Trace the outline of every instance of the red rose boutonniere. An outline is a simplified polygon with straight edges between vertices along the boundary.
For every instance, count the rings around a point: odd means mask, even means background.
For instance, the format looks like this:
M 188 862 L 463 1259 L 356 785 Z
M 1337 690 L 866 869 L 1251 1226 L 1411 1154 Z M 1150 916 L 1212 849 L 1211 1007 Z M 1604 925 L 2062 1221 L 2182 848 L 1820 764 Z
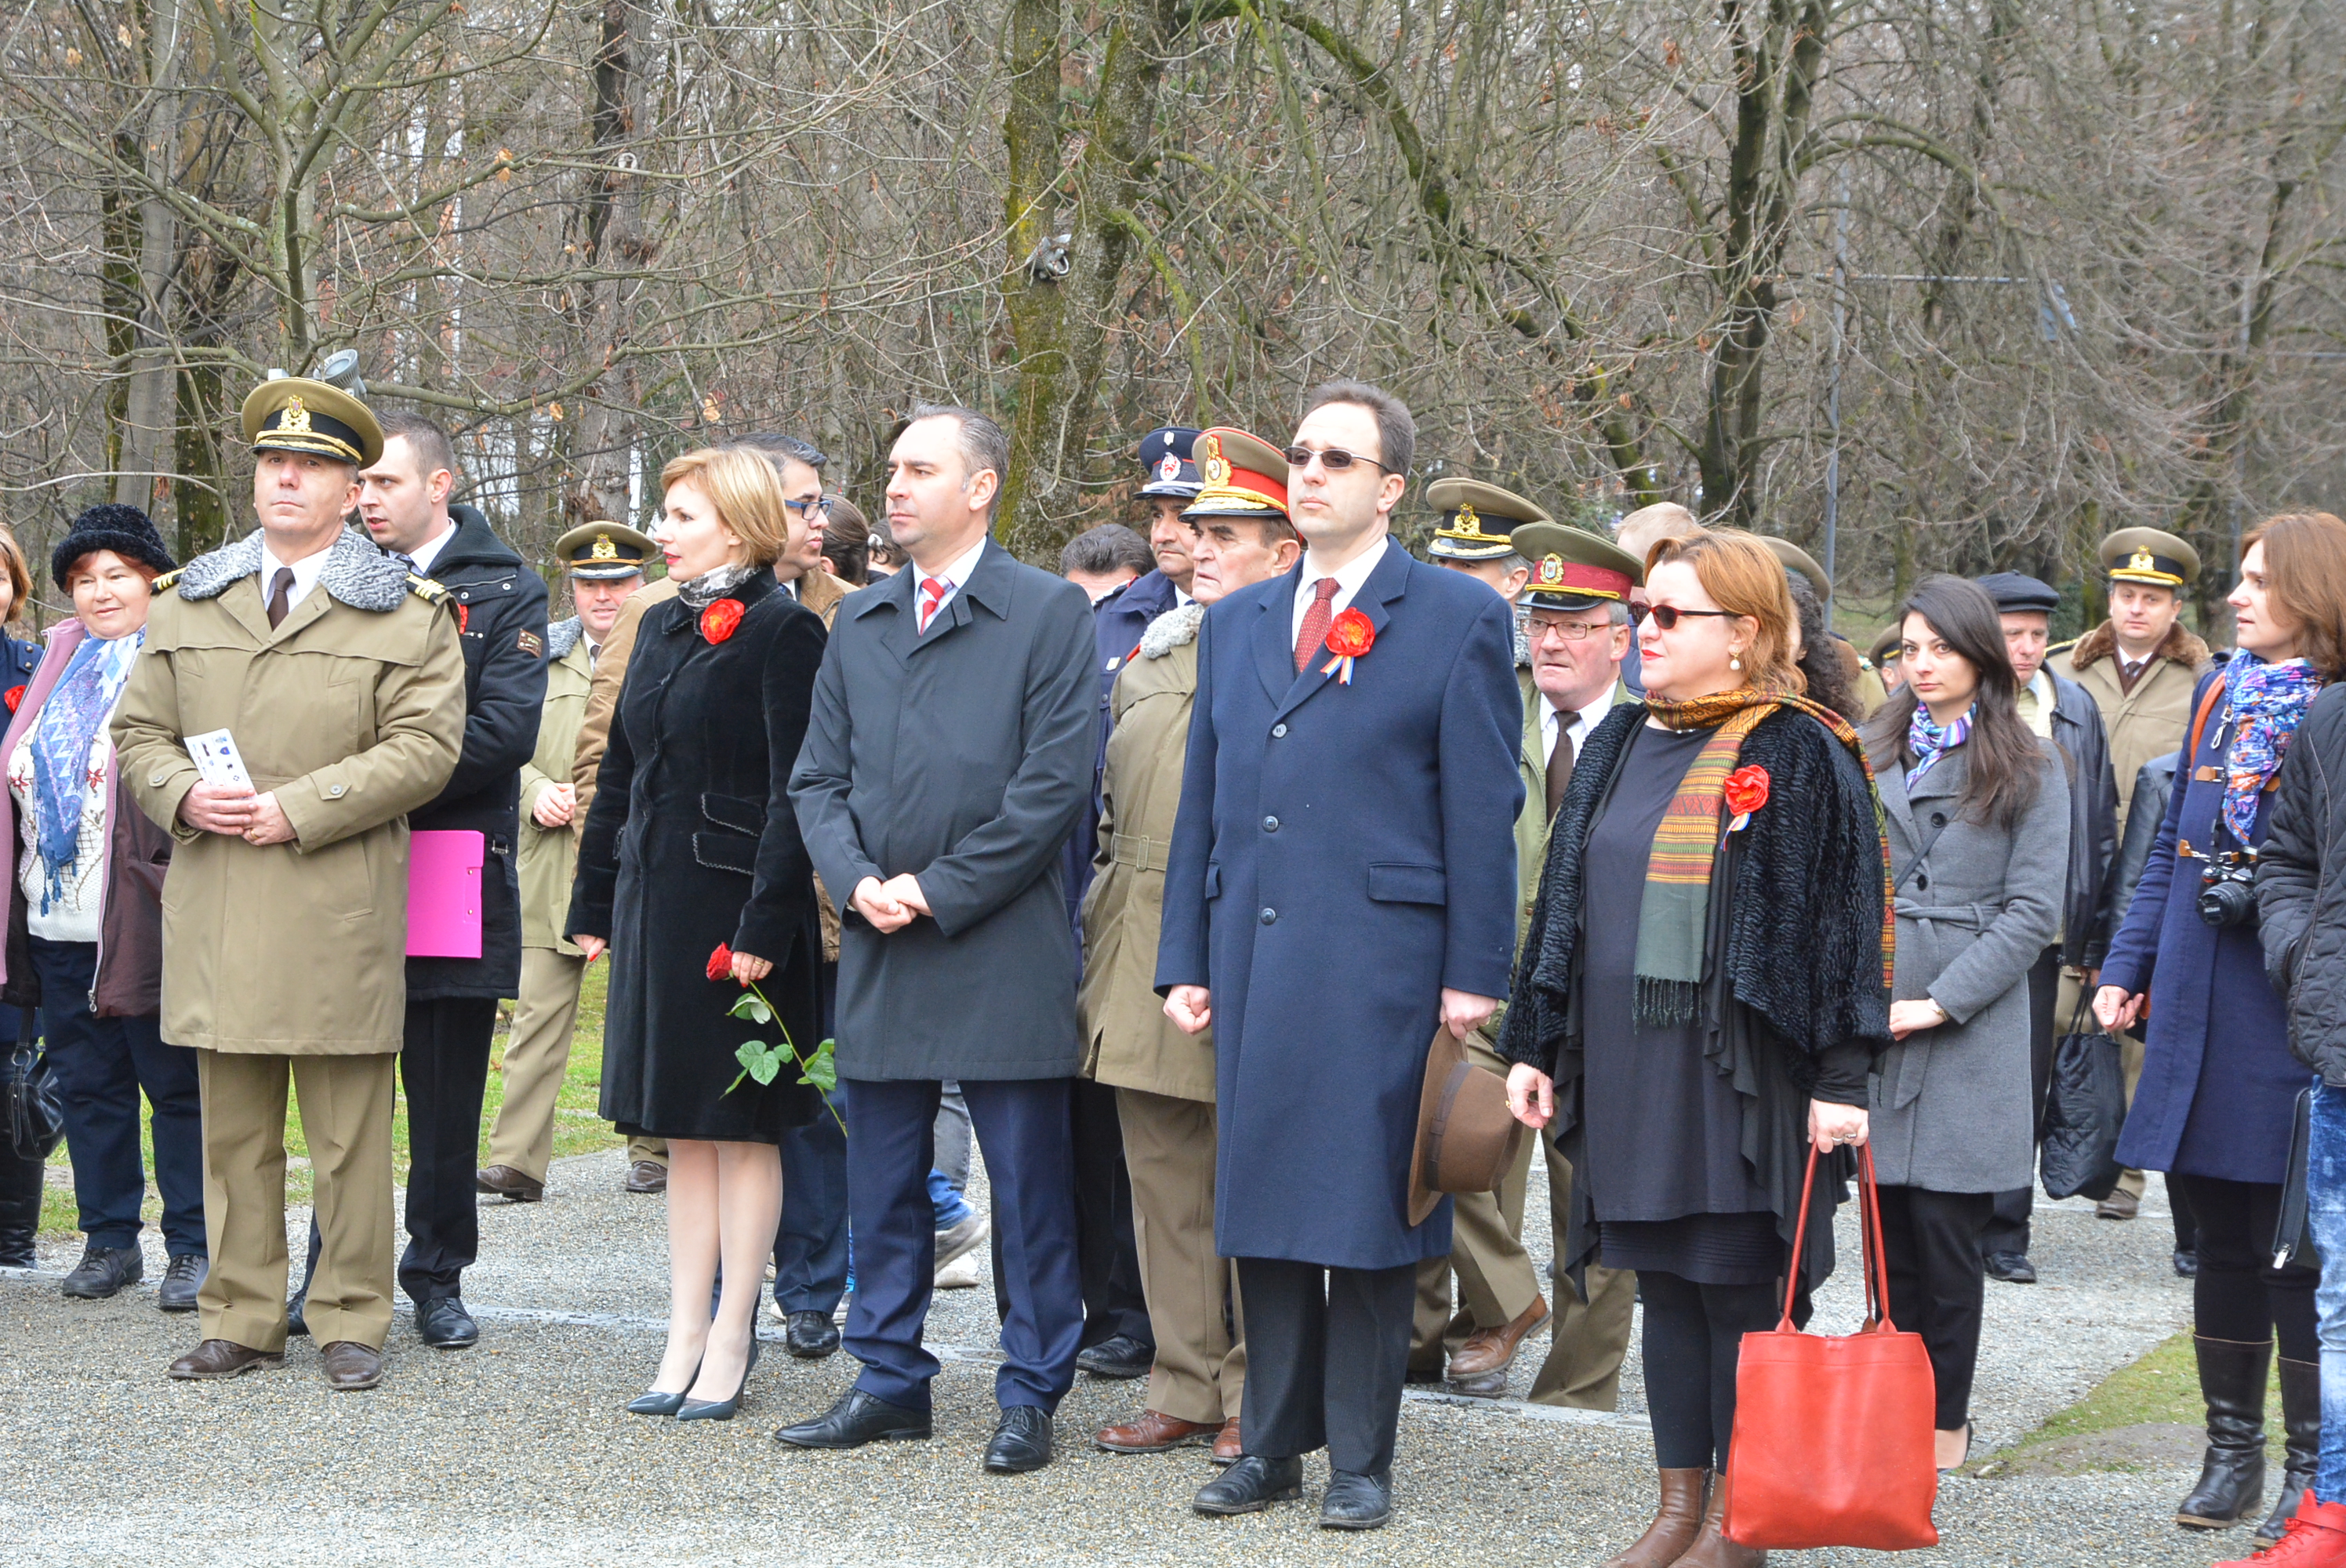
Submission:
M 1367 616 L 1357 608 L 1347 608 L 1334 617 L 1324 645 L 1334 657 L 1322 667 L 1323 677 L 1334 674 L 1344 685 L 1352 684 L 1353 661 L 1372 650 L 1375 637 L 1374 626 Z
M 729 598 L 719 598 L 709 605 L 699 616 L 699 628 L 705 640 L 713 645 L 719 644 L 729 639 L 737 628 L 744 615 L 744 606 L 740 601 Z
M 1747 826 L 1751 815 L 1763 808 L 1770 799 L 1770 779 L 1764 767 L 1754 764 L 1736 769 L 1725 780 L 1723 797 L 1729 810 L 1734 814 L 1729 827 L 1729 831 L 1739 831 Z
M 0 695 L 0 701 L 5 701 L 7 711 L 12 714 L 17 711 L 25 695 L 26 688 L 25 685 L 17 685 L 7 689 L 4 695 Z

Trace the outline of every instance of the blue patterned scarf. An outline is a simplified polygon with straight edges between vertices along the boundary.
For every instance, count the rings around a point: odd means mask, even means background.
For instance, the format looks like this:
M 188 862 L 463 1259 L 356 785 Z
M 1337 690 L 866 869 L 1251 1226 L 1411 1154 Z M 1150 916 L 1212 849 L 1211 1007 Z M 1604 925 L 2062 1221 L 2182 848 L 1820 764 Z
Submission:
M 2226 667 L 2227 722 L 2234 728 L 2223 761 L 2227 779 L 2220 815 L 2238 843 L 2244 847 L 2251 843 L 2260 794 L 2280 765 L 2290 740 L 2321 684 L 2320 674 L 2303 658 L 2269 664 L 2244 650 L 2235 654 Z
M 1933 721 L 1928 707 L 1918 700 L 1910 723 L 1907 745 L 1916 761 L 1904 774 L 1905 786 L 1910 791 L 1934 762 L 1946 752 L 1964 744 L 1972 730 L 1976 704 L 1943 728 Z
M 112 641 L 87 636 L 76 647 L 66 671 L 44 702 L 31 736 L 38 850 L 45 875 L 42 912 L 62 895 L 66 878 L 76 863 L 84 805 L 90 787 L 89 757 L 95 740 L 111 715 L 144 636 L 143 629 Z

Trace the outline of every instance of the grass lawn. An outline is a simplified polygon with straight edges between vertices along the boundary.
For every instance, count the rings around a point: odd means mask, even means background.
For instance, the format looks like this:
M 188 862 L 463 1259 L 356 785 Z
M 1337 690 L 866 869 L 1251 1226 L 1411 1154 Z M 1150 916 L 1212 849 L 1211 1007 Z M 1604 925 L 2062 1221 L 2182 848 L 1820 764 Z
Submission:
M 2080 1401 L 2050 1416 L 2037 1430 L 1998 1455 L 1991 1468 L 2031 1468 L 2035 1458 L 2058 1459 L 2063 1469 L 2134 1469 L 2141 1467 L 2123 1438 L 2139 1429 L 2169 1426 L 2198 1430 L 2204 1426 L 2205 1408 L 2199 1391 L 2191 1333 L 2187 1330 L 2163 1341 L 2135 1361 L 2116 1369 Z M 2269 1382 L 2266 1421 L 2271 1466 L 2279 1467 L 2284 1452 L 2277 1365 Z M 2196 1453 L 2198 1440 L 2192 1437 L 2181 1445 Z
M 558 1097 L 552 1154 L 557 1158 L 617 1145 L 624 1141 L 597 1116 L 607 963 L 588 965 L 564 1084 Z M 66 1149 L 62 1143 L 50 1158 L 49 1182 L 43 1194 L 42 1234 L 76 1234 L 78 1228 Z M 289 1205 L 306 1205 L 311 1200 L 312 1180 L 297 1103 L 289 1112 L 285 1141 L 288 1153 L 287 1197 Z M 479 1158 L 486 1163 L 488 1131 L 502 1103 L 505 1081 L 495 1066 L 502 1063 L 512 1003 L 502 1004 L 484 1098 Z M 409 1164 L 405 1095 L 402 1092 L 394 1107 L 393 1150 L 395 1179 L 403 1185 Z M 143 1214 L 150 1224 L 160 1217 L 160 1203 L 150 1178 Z M 151 1126 L 142 1126 L 142 1148 L 149 1173 L 152 1169 Z

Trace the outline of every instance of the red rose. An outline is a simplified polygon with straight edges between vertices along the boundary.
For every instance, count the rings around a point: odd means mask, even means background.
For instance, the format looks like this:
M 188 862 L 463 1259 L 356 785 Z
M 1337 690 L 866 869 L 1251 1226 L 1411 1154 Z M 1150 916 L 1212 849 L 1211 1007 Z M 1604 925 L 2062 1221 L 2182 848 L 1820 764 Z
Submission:
M 720 942 L 709 956 L 705 971 L 706 978 L 712 982 L 729 978 L 731 972 L 733 954 L 729 944 Z
M 27 688 L 23 685 L 17 685 L 7 689 L 4 696 L 0 696 L 0 701 L 4 701 L 8 711 L 12 714 L 17 710 Z
M 1729 812 L 1739 816 L 1753 813 L 1764 807 L 1770 797 L 1770 777 L 1763 767 L 1755 764 L 1743 766 L 1732 772 L 1724 782 L 1724 799 Z
M 729 598 L 720 598 L 709 605 L 699 617 L 699 630 L 704 638 L 712 645 L 720 644 L 733 635 L 744 615 L 744 606 L 740 601 Z
M 456 612 L 458 616 L 460 635 L 466 633 L 468 629 L 468 606 L 460 603 L 456 607 Z
M 1324 646 L 1338 657 L 1355 657 L 1371 651 L 1374 638 L 1374 627 L 1368 616 L 1357 608 L 1347 608 L 1334 617 Z

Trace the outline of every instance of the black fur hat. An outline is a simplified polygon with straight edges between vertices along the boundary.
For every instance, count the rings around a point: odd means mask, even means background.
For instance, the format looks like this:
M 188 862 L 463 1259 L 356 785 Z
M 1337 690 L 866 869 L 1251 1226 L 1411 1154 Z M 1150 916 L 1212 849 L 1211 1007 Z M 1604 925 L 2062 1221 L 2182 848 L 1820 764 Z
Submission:
M 107 504 L 88 508 L 75 520 L 67 535 L 57 544 L 52 557 L 52 575 L 60 591 L 69 591 L 68 572 L 86 556 L 99 550 L 110 550 L 127 559 L 153 566 L 158 574 L 174 570 L 176 564 L 158 529 L 145 512 L 132 505 Z

